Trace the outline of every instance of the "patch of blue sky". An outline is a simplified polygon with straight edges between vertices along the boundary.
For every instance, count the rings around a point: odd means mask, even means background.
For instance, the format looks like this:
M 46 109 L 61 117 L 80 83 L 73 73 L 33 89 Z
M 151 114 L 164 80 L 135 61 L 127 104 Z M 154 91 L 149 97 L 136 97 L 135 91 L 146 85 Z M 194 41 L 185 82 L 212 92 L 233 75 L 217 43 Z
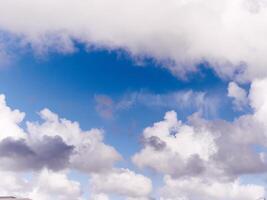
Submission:
M 175 93 L 183 91 L 204 92 L 209 100 L 208 104 L 216 103 L 216 109 L 215 113 L 207 111 L 203 114 L 205 118 L 213 119 L 218 118 L 230 121 L 244 112 L 250 111 L 237 112 L 232 109 L 231 101 L 227 96 L 227 88 L 228 82 L 219 78 L 204 64 L 199 66 L 200 72 L 189 75 L 187 80 L 181 80 L 152 60 L 148 59 L 140 65 L 136 62 L 126 53 L 122 51 L 108 51 L 104 50 L 86 51 L 84 47 L 79 46 L 74 54 L 66 54 L 52 53 L 39 58 L 30 51 L 21 53 L 10 67 L 2 69 L 0 75 L 0 93 L 6 94 L 8 104 L 13 108 L 19 109 L 27 114 L 26 120 L 40 120 L 36 112 L 44 108 L 49 108 L 60 116 L 80 123 L 82 129 L 99 128 L 105 130 L 105 142 L 115 147 L 125 159 L 116 165 L 126 167 L 142 173 L 152 178 L 154 187 L 162 186 L 162 177 L 151 172 L 138 170 L 131 162 L 131 156 L 141 148 L 141 134 L 144 128 L 151 125 L 157 121 L 161 121 L 166 111 L 175 110 L 181 120 L 185 121 L 188 116 L 197 111 L 196 106 L 181 106 L 177 103 L 169 103 L 168 96 L 172 97 Z M 122 109 L 113 109 L 130 94 L 149 94 L 150 99 L 160 97 L 162 102 L 154 107 L 152 102 L 146 102 L 138 101 Z M 96 95 L 104 95 L 111 101 L 111 105 L 107 105 L 107 112 L 112 112 L 112 118 L 106 118 L 101 116 L 96 108 Z M 84 191 L 88 191 L 88 176 L 71 170 L 70 178 L 81 182 Z M 255 177 L 243 177 L 241 181 L 250 182 Z M 87 198 L 90 191 L 84 194 Z M 119 199 L 119 197 L 114 197 L 110 199 Z M 246 90 L 249 86 L 245 85 Z
M 108 96 L 111 100 L 115 102 L 123 98 L 125 94 L 136 93 L 143 91 L 153 95 L 164 95 L 189 90 L 206 93 L 208 97 L 215 99 L 219 105 L 216 115 L 207 113 L 204 117 L 211 118 L 219 118 L 230 120 L 239 115 L 231 107 L 231 102 L 227 96 L 227 81 L 222 80 L 203 64 L 199 66 L 201 72 L 188 76 L 188 80 L 181 80 L 152 60 L 148 59 L 141 66 L 136 62 L 126 53 L 122 51 L 110 51 L 102 50 L 88 51 L 82 46 L 78 46 L 76 52 L 72 54 L 67 54 L 52 53 L 40 58 L 35 55 L 30 51 L 26 53 L 21 53 L 13 65 L 7 69 L 3 69 L 0 74 L 0 93 L 6 94 L 8 103 L 11 107 L 19 109 L 27 114 L 27 120 L 39 120 L 37 112 L 46 107 L 57 113 L 61 116 L 74 121 L 78 121 L 83 129 L 89 129 L 93 127 L 105 129 L 105 139 L 108 143 L 113 145 L 127 157 L 137 150 L 140 146 L 140 134 L 144 128 L 151 125 L 156 121 L 162 120 L 165 112 L 169 110 L 176 110 L 180 119 L 185 121 L 187 116 L 198 110 L 189 106 L 182 109 L 173 105 L 159 106 L 150 106 L 140 103 L 135 104 L 129 108 L 115 111 L 113 119 L 106 119 L 102 117 L 97 113 L 96 108 L 95 96 L 100 94 Z

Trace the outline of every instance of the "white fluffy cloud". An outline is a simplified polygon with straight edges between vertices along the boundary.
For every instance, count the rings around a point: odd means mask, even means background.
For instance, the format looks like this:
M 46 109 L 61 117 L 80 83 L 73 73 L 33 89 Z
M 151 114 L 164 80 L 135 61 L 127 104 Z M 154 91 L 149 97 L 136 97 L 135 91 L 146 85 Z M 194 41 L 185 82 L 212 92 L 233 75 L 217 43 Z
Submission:
M 154 124 L 153 127 L 149 127 L 144 130 L 144 140 L 145 148 L 141 150 L 142 151 L 133 157 L 133 162 L 138 166 L 142 168 L 147 167 L 154 169 L 157 171 L 175 176 L 181 176 L 191 174 L 196 174 L 201 173 L 204 168 L 205 163 L 217 152 L 217 147 L 215 143 L 215 137 L 210 133 L 205 130 L 196 131 L 194 128 L 182 124 L 182 122 L 177 120 L 176 112 L 167 112 L 163 121 Z
M 92 194 L 91 197 L 92 200 L 109 200 L 109 199 L 108 195 L 104 194 L 100 193 L 102 194 Z
M 97 198 L 106 198 L 104 194 L 113 194 L 121 196 L 128 198 L 144 199 L 148 198 L 148 197 L 152 190 L 152 185 L 151 180 L 144 176 L 143 175 L 134 173 L 134 172 L 127 169 L 114 169 L 114 170 L 108 173 L 102 174 L 94 174 L 91 179 L 91 187 L 94 194 Z
M 211 121 L 202 119 L 199 114 L 195 114 L 189 118 L 187 123 L 183 123 L 178 120 L 175 112 L 167 112 L 163 121 L 157 122 L 151 127 L 145 129 L 143 135 L 144 148 L 138 153 L 133 156 L 132 160 L 138 167 L 143 168 L 148 167 L 164 174 L 169 174 L 175 177 L 189 177 L 202 176 L 206 178 L 216 177 L 218 179 L 232 179 L 245 174 L 266 172 L 266 154 L 263 152 L 259 153 L 252 149 L 252 145 L 259 145 L 266 146 L 267 139 L 266 135 L 267 127 L 264 120 L 266 117 L 265 103 L 258 108 L 254 114 L 241 116 L 233 122 L 229 122 L 221 120 Z M 263 91 L 255 87 L 262 85 L 255 81 L 251 90 L 251 97 L 252 105 L 254 105 L 254 98 L 257 102 L 257 93 L 261 94 Z M 266 85 L 266 80 L 262 84 Z
M 29 191 L 30 189 L 30 185 L 27 180 L 24 179 L 21 174 L 14 173 L 12 172 L 0 171 L 0 180 L 1 178 L 0 185 L 0 196 L 6 196 L 15 195 L 19 197 L 21 196 L 22 197 L 26 195 Z
M 266 122 L 267 112 L 267 95 L 266 97 L 267 79 L 253 81 L 249 94 L 249 103 L 253 110 L 253 113 L 244 115 L 237 118 L 231 122 L 220 120 L 211 121 L 202 119 L 200 115 L 197 113 L 189 117 L 187 122 L 182 122 L 178 120 L 175 111 L 167 112 L 163 121 L 158 122 L 143 130 L 143 143 L 144 147 L 132 157 L 133 162 L 140 168 L 149 168 L 165 176 L 165 185 L 162 189 L 161 196 L 162 200 L 187 200 L 201 199 L 205 200 L 220 199 L 255 199 L 265 195 L 264 187 L 262 186 L 244 184 L 239 180 L 244 175 L 265 173 L 267 170 L 266 164 L 267 159 L 265 151 L 255 151 L 255 146 L 266 148 L 267 140 L 267 126 Z
M 25 136 L 22 129 L 20 128 L 20 124 L 24 118 L 25 114 L 17 110 L 11 110 L 6 104 L 5 97 L 4 95 L 0 95 L 0 122 L 1 120 L 0 127 L 0 140 L 1 140 L 8 137 L 16 138 L 14 139 L 24 138 Z
M 264 187 L 251 184 L 246 184 L 248 185 L 241 184 L 239 180 L 232 182 L 225 182 L 213 181 L 209 182 L 199 179 L 195 178 L 179 180 L 175 180 L 168 176 L 164 177 L 165 186 L 161 190 L 161 196 L 160 200 L 212 200 L 216 199 L 221 200 L 250 200 L 259 198 L 264 197 L 265 193 Z
M 113 147 L 103 144 L 103 132 L 98 129 L 94 129 L 87 131 L 82 131 L 79 126 L 78 122 L 72 122 L 66 119 L 61 119 L 54 113 L 47 109 L 45 109 L 40 112 L 40 116 L 45 121 L 41 124 L 28 122 L 27 124 L 29 135 L 31 141 L 42 140 L 44 136 L 48 136 L 53 137 L 57 136 L 61 137 L 66 144 L 74 147 L 73 153 L 70 157 L 69 161 L 71 166 L 77 169 L 88 173 L 93 172 L 105 170 L 112 168 L 114 162 L 118 161 L 122 158 L 117 151 Z
M 44 170 L 33 179 L 32 188 L 31 192 L 29 194 L 29 198 L 33 199 L 44 200 L 49 200 L 53 199 L 62 200 L 82 200 L 81 192 L 80 183 L 75 181 L 69 180 L 66 174 L 64 173 L 55 173 L 51 171 L 45 170 Z
M 1 168 L 16 170 L 31 170 L 40 169 L 44 167 L 55 170 L 59 170 L 67 168 L 74 168 L 88 173 L 110 169 L 116 161 L 120 160 L 121 156 L 114 148 L 103 143 L 103 132 L 98 129 L 92 129 L 88 131 L 81 130 L 77 122 L 72 122 L 66 119 L 62 119 L 56 114 L 47 109 L 42 110 L 40 113 L 43 123 L 35 122 L 27 122 L 27 131 L 21 128 L 20 123 L 23 121 L 25 114 L 17 110 L 13 110 L 6 105 L 5 96 L 1 94 L 0 99 L 0 152 Z
M 0 169 L 0 196 L 8 196 L 13 195 L 19 197 L 27 197 L 32 199 L 45 200 L 55 199 L 58 200 L 83 200 L 80 183 L 69 179 L 68 174 L 71 170 L 77 170 L 89 178 L 91 175 L 91 189 L 94 193 L 90 197 L 95 200 L 107 200 L 109 194 L 115 194 L 131 198 L 146 198 L 152 190 L 152 184 L 149 178 L 126 169 L 118 169 L 113 167 L 115 162 L 121 160 L 121 155 L 112 146 L 106 145 L 103 141 L 103 131 L 98 129 L 93 129 L 86 131 L 81 130 L 79 124 L 60 117 L 56 114 L 47 109 L 43 109 L 39 114 L 43 121 L 35 122 L 27 122 L 25 131 L 23 122 L 25 114 L 17 110 L 12 110 L 6 103 L 5 96 L 0 94 L 0 160 L 1 164 Z
M 28 179 L 26 175 L 17 173 L 2 171 L 0 173 L 1 182 L 0 183 L 1 188 L 0 191 L 0 196 L 14 196 L 24 198 L 26 197 L 31 199 L 46 200 L 56 199 L 59 200 L 82 200 L 82 192 L 80 187 L 80 183 L 70 180 L 65 172 L 53 172 L 49 170 L 45 169 L 39 172 L 34 173 L 32 179 Z
M 255 112 L 255 118 L 265 125 L 267 127 L 266 119 L 267 111 L 267 79 L 263 79 L 259 80 L 256 80 L 252 83 L 250 92 L 249 97 L 251 104 L 251 105 Z
M 150 56 L 165 64 L 174 73 L 181 76 L 186 72 L 195 70 L 195 65 L 200 62 L 208 61 L 211 65 L 220 75 L 243 80 L 251 80 L 257 77 L 263 77 L 267 75 L 266 65 L 267 59 L 264 53 L 267 49 L 265 37 L 267 32 L 267 4 L 265 0 L 173 0 L 169 1 L 155 0 L 114 0 L 110 1 L 104 0 L 60 0 L 56 1 L 50 0 L 29 0 L 25 2 L 17 0 L 0 1 L 0 29 L 22 39 L 20 44 L 30 43 L 37 51 L 43 51 L 51 47 L 59 51 L 68 52 L 75 50 L 72 40 L 74 39 L 89 45 L 111 49 L 122 48 L 137 56 Z
M 232 123 L 224 121 L 207 121 L 202 119 L 196 115 L 192 116 L 188 122 L 190 124 L 184 124 L 178 121 L 174 112 L 168 112 L 165 117 L 164 121 L 159 122 L 144 130 L 144 148 L 138 153 L 133 156 L 132 160 L 138 167 L 143 168 L 147 167 L 164 174 L 169 174 L 175 178 L 192 177 L 204 177 L 208 179 L 216 177 L 219 180 L 229 180 L 234 179 L 242 175 L 254 173 L 259 173 L 267 171 L 266 164 L 265 153 L 258 153 L 252 149 L 252 145 L 256 144 L 265 146 L 267 139 L 264 133 L 265 129 L 263 125 L 254 116 L 244 116 Z

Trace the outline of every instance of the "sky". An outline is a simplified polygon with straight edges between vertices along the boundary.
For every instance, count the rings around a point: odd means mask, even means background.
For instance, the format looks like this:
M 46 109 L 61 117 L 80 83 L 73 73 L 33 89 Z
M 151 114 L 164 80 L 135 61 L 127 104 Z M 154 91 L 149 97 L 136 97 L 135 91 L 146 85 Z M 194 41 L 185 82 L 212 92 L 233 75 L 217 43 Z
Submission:
M 157 0 L 24 0 L 0 1 L 0 179 L 0 196 L 13 196 L 35 200 L 215 200 L 254 200 L 267 196 L 267 70 L 266 43 L 265 36 L 267 32 L 267 0 L 171 0 L 167 1 Z

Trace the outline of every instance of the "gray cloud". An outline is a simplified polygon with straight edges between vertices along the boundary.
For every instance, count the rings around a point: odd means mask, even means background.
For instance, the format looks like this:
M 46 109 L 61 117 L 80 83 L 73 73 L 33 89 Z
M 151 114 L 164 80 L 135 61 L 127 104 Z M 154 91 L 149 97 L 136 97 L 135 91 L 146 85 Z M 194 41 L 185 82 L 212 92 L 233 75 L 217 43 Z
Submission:
M 206 173 L 207 168 L 206 164 L 207 164 L 204 160 L 199 157 L 199 155 L 195 154 L 189 157 L 188 160 L 186 160 L 182 159 L 181 155 L 177 154 L 171 158 L 172 159 L 167 162 L 169 162 L 168 165 L 170 165 L 170 169 L 169 174 L 174 178 L 180 178 L 193 177 L 200 176 Z
M 205 161 L 204 161 L 197 155 L 192 155 L 188 160 L 184 168 L 184 170 L 182 170 L 176 174 L 174 175 L 177 177 L 179 177 L 183 175 L 188 176 L 196 176 L 203 173 L 206 170 Z
M 248 124 L 254 119 L 250 118 L 241 118 L 235 121 L 234 124 L 224 121 L 219 121 L 211 123 L 206 124 L 214 134 L 217 134 L 218 136 L 215 141 L 218 147 L 218 151 L 212 158 L 213 162 L 214 162 L 227 174 L 232 177 L 237 177 L 244 174 L 249 174 L 266 172 L 267 170 L 266 162 L 261 158 L 260 154 L 253 149 L 254 144 L 262 145 L 264 140 L 262 133 L 264 132 L 260 125 L 254 124 Z
M 177 120 L 176 112 L 169 112 L 165 115 L 164 120 L 153 124 L 153 126 L 145 128 L 143 136 L 145 141 L 144 146 L 139 153 L 135 154 L 132 159 L 135 164 L 141 168 L 147 167 L 161 173 L 170 175 L 173 178 L 195 177 L 206 179 L 214 179 L 222 181 L 232 181 L 243 175 L 256 174 L 267 172 L 266 152 L 261 152 L 257 151 L 252 147 L 255 145 L 265 147 L 267 138 L 265 134 L 266 128 L 263 124 L 259 122 L 255 115 L 248 115 L 238 118 L 232 122 L 221 120 L 216 120 L 212 121 L 203 119 L 200 115 L 196 114 L 190 117 L 186 123 Z M 164 148 L 162 148 L 164 142 Z
M 156 136 L 152 136 L 148 138 L 144 138 L 142 139 L 146 146 L 147 145 L 152 146 L 155 150 L 159 151 L 163 150 L 166 146 L 166 142 L 165 142 L 158 137 Z
M 3 139 L 0 143 L 0 152 L 1 168 L 10 170 L 10 169 L 22 171 L 33 170 L 37 170 L 41 169 L 45 167 L 49 169 L 55 170 L 59 170 L 63 169 L 68 166 L 69 161 L 69 157 L 71 156 L 73 150 L 73 146 L 68 145 L 64 143 L 62 139 L 58 136 L 54 137 L 44 136 L 42 141 L 39 141 L 33 144 L 29 144 L 26 140 L 23 139 L 17 140 L 10 138 Z

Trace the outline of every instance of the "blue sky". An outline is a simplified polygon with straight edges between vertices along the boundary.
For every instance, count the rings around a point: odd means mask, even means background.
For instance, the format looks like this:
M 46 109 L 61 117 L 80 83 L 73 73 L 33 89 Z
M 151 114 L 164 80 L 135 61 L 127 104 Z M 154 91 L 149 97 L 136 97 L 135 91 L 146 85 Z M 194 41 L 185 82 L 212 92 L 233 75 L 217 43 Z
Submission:
M 78 121 L 82 129 L 99 128 L 105 130 L 105 142 L 115 147 L 124 156 L 124 161 L 119 163 L 118 166 L 128 167 L 133 169 L 138 170 L 130 161 L 131 156 L 142 147 L 141 136 L 144 128 L 149 126 L 155 122 L 160 121 L 166 112 L 171 110 L 175 110 L 180 120 L 186 121 L 187 117 L 194 113 L 199 111 L 197 107 L 173 105 L 167 105 L 171 102 L 166 102 L 165 106 L 154 105 L 149 106 L 150 102 L 143 104 L 139 102 L 126 108 L 113 111 L 111 117 L 102 117 L 97 108 L 96 96 L 100 95 L 108 98 L 115 102 L 130 94 L 142 92 L 160 96 L 173 93 L 186 91 L 203 92 L 211 99 L 210 104 L 219 105 L 223 107 L 216 107 L 216 113 L 208 111 L 202 115 L 207 119 L 222 119 L 231 121 L 245 111 L 237 111 L 232 109 L 231 100 L 227 96 L 228 81 L 220 79 L 207 64 L 199 64 L 201 69 L 200 72 L 189 74 L 186 80 L 176 76 L 162 66 L 150 59 L 146 60 L 139 64 L 124 51 L 111 51 L 101 50 L 87 51 L 84 47 L 80 45 L 74 54 L 70 54 L 50 53 L 45 55 L 39 56 L 30 51 L 19 56 L 13 64 L 1 70 L 0 77 L 0 91 L 7 96 L 8 105 L 27 113 L 26 117 L 26 121 L 39 121 L 38 112 L 44 108 L 48 108 L 59 115 L 73 121 Z M 73 171 L 70 177 L 83 183 L 84 195 L 87 196 L 91 193 L 87 190 L 88 184 L 88 177 Z M 154 173 L 148 170 L 142 172 L 152 177 L 155 187 L 162 185 L 161 176 L 158 176 Z M 115 199 L 121 198 L 117 196 Z
M 220 118 L 231 120 L 240 113 L 231 110 L 231 101 L 226 97 L 227 93 L 227 81 L 221 80 L 212 70 L 208 69 L 202 64 L 202 71 L 196 74 L 192 74 L 185 80 L 175 76 L 170 72 L 159 65 L 152 60 L 146 60 L 140 65 L 125 52 L 121 51 L 107 51 L 103 50 L 87 51 L 81 45 L 77 51 L 73 54 L 64 55 L 57 53 L 44 55 L 40 57 L 31 52 L 20 55 L 16 61 L 9 67 L 1 70 L 0 79 L 0 87 L 1 93 L 6 94 L 10 106 L 21 110 L 27 113 L 27 120 L 38 120 L 37 112 L 44 108 L 48 108 L 57 113 L 61 116 L 74 121 L 78 121 L 83 129 L 87 129 L 92 127 L 101 128 L 105 130 L 108 143 L 114 144 L 126 154 L 133 153 L 132 147 L 136 150 L 139 136 L 144 128 L 161 119 L 165 112 L 175 108 L 171 106 L 150 108 L 145 105 L 138 105 L 119 111 L 115 115 L 113 119 L 107 119 L 100 116 L 96 109 L 95 95 L 106 95 L 115 101 L 130 93 L 144 91 L 157 95 L 162 95 L 174 92 L 190 90 L 204 92 L 211 96 L 226 99 L 220 102 L 225 104 L 224 109 L 218 108 L 216 115 L 208 114 L 207 118 Z M 187 108 L 182 109 L 176 108 L 177 111 L 180 119 L 185 120 L 188 115 L 199 110 Z M 119 137 L 115 137 L 118 133 Z

